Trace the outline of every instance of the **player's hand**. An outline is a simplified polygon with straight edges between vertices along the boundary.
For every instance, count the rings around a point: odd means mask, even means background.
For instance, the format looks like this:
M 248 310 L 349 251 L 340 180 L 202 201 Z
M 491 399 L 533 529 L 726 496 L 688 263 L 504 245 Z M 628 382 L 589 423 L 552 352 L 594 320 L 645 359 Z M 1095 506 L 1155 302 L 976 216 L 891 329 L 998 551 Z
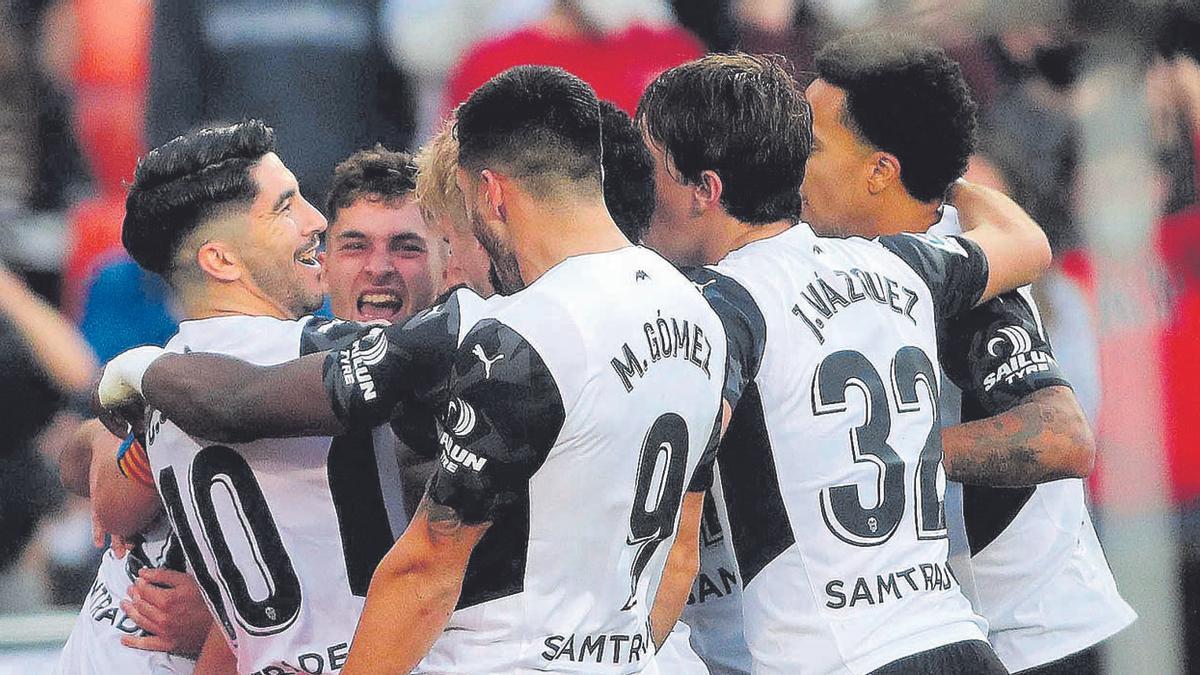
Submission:
M 198 655 L 208 633 L 212 618 L 194 579 L 188 574 L 167 569 L 146 567 L 140 570 L 139 577 L 130 588 L 128 600 L 122 601 L 121 608 L 139 627 L 152 634 L 141 637 L 126 636 L 122 638 L 122 644 L 131 648 L 188 655 Z
M 97 389 L 97 393 L 100 405 L 105 409 L 112 410 L 139 402 L 142 398 L 142 378 L 152 362 L 165 353 L 162 348 L 151 346 L 141 346 L 126 351 L 112 359 L 105 367 Z
M 136 433 L 141 425 L 144 411 L 144 401 L 142 395 L 142 380 L 146 370 L 165 350 L 150 345 L 127 350 L 110 361 L 105 367 L 97 385 L 94 405 L 98 416 L 113 435 L 123 438 L 132 431 Z

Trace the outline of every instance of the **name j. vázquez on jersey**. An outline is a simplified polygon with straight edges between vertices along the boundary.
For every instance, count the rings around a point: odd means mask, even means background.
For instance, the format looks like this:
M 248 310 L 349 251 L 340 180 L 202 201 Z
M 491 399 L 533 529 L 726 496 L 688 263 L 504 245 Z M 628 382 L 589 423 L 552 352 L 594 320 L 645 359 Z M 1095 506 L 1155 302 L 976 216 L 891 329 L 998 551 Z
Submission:
M 655 319 L 645 322 L 643 328 L 646 344 L 645 356 L 641 356 L 626 342 L 622 347 L 621 353 L 611 360 L 612 367 L 627 393 L 632 392 L 636 379 L 643 378 L 652 365 L 671 358 L 682 359 L 702 370 L 707 378 L 711 379 L 710 364 L 712 347 L 700 325 L 672 317 L 663 317 L 660 311 Z
M 884 275 L 853 268 L 848 271 L 834 270 L 835 279 L 831 281 L 818 276 L 804 288 L 801 294 L 805 307 L 798 303 L 793 306 L 792 313 L 803 321 L 816 338 L 820 345 L 826 340 L 823 333 L 827 322 L 837 316 L 840 309 L 868 299 L 917 324 L 912 312 L 920 297 L 915 291 Z

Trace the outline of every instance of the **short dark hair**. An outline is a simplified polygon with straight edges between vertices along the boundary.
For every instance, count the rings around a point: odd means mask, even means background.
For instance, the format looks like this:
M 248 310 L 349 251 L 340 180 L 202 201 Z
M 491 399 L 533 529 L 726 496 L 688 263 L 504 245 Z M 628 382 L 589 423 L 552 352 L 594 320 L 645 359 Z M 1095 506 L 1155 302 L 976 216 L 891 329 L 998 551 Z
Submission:
M 459 143 L 459 165 L 472 170 L 498 165 L 527 185 L 536 194 L 545 195 L 567 183 L 600 190 L 600 125 L 599 102 L 590 86 L 561 68 L 542 66 L 518 66 L 500 73 L 474 91 L 458 109 L 455 133 Z
M 782 57 L 736 53 L 711 55 L 666 71 L 647 88 L 639 103 L 637 118 L 655 144 L 662 148 L 685 180 L 696 184 L 705 170 L 717 172 L 723 184 L 721 203 L 731 216 L 754 225 L 799 218 L 801 207 L 800 187 L 812 142 L 811 110 L 798 83 L 785 67 Z
M 331 221 L 336 219 L 338 210 L 348 207 L 363 198 L 394 205 L 412 195 L 416 186 L 417 168 L 410 153 L 389 150 L 381 144 L 376 144 L 373 148 L 360 150 L 354 153 L 335 167 L 331 185 L 326 202 L 326 212 Z
M 884 33 L 850 34 L 825 46 L 815 58 L 817 77 L 847 92 L 843 122 L 866 143 L 896 156 L 901 166 L 900 179 L 907 190 L 916 200 L 927 201 L 942 198 L 951 184 L 965 173 L 969 158 L 975 148 L 977 128 L 977 107 L 959 66 L 941 48 L 908 36 Z
M 624 235 L 634 243 L 639 242 L 649 225 L 655 206 L 655 186 L 653 158 L 646 147 L 640 132 L 626 113 L 610 101 L 600 100 L 603 134 L 604 199 L 611 216 Z
M 122 230 L 122 243 L 133 259 L 146 270 L 169 277 L 179 246 L 205 220 L 232 204 L 250 204 L 258 194 L 258 187 L 249 172 L 266 154 L 274 151 L 275 138 L 273 130 L 259 120 L 248 120 L 229 126 L 201 128 L 178 137 L 151 151 L 138 162 L 126 199 L 126 210 Z

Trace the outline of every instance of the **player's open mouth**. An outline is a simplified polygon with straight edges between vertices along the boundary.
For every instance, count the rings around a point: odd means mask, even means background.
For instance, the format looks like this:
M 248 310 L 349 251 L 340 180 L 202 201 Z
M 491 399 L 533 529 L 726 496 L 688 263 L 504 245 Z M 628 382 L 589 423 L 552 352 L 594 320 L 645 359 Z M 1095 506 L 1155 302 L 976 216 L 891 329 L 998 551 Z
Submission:
M 319 240 L 314 240 L 313 244 L 308 248 L 295 254 L 295 261 L 304 266 L 316 269 L 320 269 L 320 263 L 318 259 Z
M 385 315 L 389 316 L 399 311 L 403 306 L 403 299 L 396 292 L 380 291 L 362 293 L 358 300 L 357 307 L 361 314 L 380 315 Z

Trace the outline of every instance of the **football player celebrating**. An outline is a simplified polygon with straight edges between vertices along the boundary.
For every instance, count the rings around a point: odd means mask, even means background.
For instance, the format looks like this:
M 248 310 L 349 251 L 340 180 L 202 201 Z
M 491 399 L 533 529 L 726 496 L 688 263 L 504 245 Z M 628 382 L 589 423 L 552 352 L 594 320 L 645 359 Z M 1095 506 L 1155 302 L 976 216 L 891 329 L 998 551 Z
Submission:
M 216 621 L 216 630 L 236 651 L 238 672 L 339 668 L 344 662 L 373 570 L 405 524 L 400 491 L 377 458 L 370 427 L 335 437 L 314 437 L 246 444 L 220 444 L 186 434 L 156 414 L 146 430 L 149 465 L 174 531 Z M 259 121 L 195 131 L 154 150 L 140 163 L 128 199 L 122 241 L 142 267 L 166 276 L 188 316 L 168 350 L 213 350 L 238 355 L 259 363 L 274 363 L 335 345 L 338 333 L 355 333 L 360 325 L 295 318 L 319 306 L 324 292 L 317 246 L 326 221 L 299 193 L 294 177 L 273 152 L 273 132 Z
M 228 440 L 360 429 L 390 418 L 398 402 L 440 400 L 435 437 L 441 452 L 438 468 L 412 523 L 376 571 L 347 672 L 508 672 L 517 670 L 655 673 L 654 649 L 674 623 L 688 587 L 662 571 L 675 556 L 672 541 L 694 544 L 720 418 L 726 343 L 721 321 L 685 277 L 651 251 L 629 245 L 606 210 L 603 193 L 600 106 L 589 86 L 558 68 L 518 67 L 498 75 L 474 93 L 457 112 L 458 181 L 476 237 L 489 254 L 502 293 L 486 300 L 465 289 L 400 327 L 370 329 L 348 348 L 268 368 L 212 354 L 169 354 L 141 347 L 110 363 L 101 396 L 111 407 L 140 396 L 162 417 L 202 437 Z M 599 479 L 612 484 L 601 491 L 584 489 Z
M 951 541 L 951 566 L 975 608 L 988 621 L 989 639 L 1005 666 L 1016 673 L 1089 673 L 1099 668 L 1098 643 L 1132 623 L 1136 615 L 1119 595 L 1088 513 L 1082 479 L 1091 469 L 1094 453 L 1092 434 L 1068 382 L 1058 368 L 1028 287 L 1003 295 L 941 326 L 940 365 L 962 391 L 962 424 L 946 429 L 943 438 L 947 476 L 957 482 L 948 489 L 947 510 Z M 974 144 L 974 104 L 958 67 L 941 49 L 895 35 L 871 34 L 845 37 L 825 47 L 816 59 L 817 78 L 806 90 L 813 108 L 814 147 L 803 184 L 805 218 L 819 232 L 871 237 L 906 232 L 958 233 L 957 212 L 943 205 L 943 196 L 965 169 Z
M 706 264 L 692 278 L 725 320 L 732 358 L 725 398 L 735 408 L 717 460 L 729 535 L 741 578 L 744 630 L 756 673 L 1006 672 L 985 641 L 985 629 L 948 570 L 937 405 L 939 382 L 935 322 L 1034 279 L 1049 263 L 1050 249 L 1036 224 L 1004 197 L 963 188 L 965 236 L 940 239 L 919 235 L 847 240 L 820 238 L 800 218 L 802 180 L 811 140 L 810 110 L 797 83 L 774 59 L 718 54 L 666 71 L 645 92 L 637 115 L 656 161 L 657 209 L 645 241 L 681 264 Z M 697 651 L 711 660 L 715 651 L 700 631 Z M 746 667 L 733 663 L 723 673 Z

